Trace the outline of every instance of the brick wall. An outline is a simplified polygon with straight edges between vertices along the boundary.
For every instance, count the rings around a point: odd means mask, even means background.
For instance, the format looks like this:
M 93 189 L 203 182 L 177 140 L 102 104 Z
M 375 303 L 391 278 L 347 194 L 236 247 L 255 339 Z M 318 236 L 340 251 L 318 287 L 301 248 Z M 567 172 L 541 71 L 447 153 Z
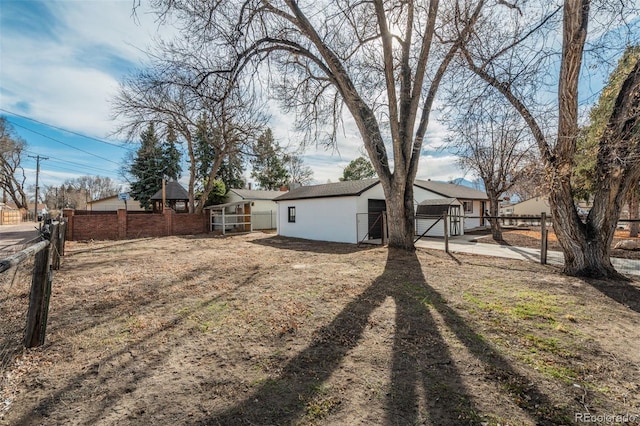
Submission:
M 208 232 L 209 224 L 209 215 L 204 213 L 202 215 L 188 214 L 175 214 L 173 217 L 173 229 L 175 235 L 186 235 L 197 234 L 205 232 Z
M 144 215 L 126 215 L 126 234 L 125 239 L 130 238 L 137 238 L 152 237 L 165 236 L 169 235 L 166 230 L 165 223 L 165 219 L 163 214 L 146 214 Z
M 207 233 L 209 226 L 209 219 L 208 214 L 176 214 L 172 209 L 160 214 L 129 214 L 123 209 L 114 212 L 95 214 L 76 214 L 75 210 L 67 209 L 62 213 L 68 219 L 66 239 L 78 241 L 89 240 L 110 240 L 168 236 L 169 235 L 189 235 Z

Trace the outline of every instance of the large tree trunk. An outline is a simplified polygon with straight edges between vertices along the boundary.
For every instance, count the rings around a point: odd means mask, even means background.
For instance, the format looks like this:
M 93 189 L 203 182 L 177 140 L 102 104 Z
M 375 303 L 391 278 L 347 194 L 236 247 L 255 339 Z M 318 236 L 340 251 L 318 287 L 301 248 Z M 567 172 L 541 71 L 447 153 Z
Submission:
M 414 241 L 415 235 L 413 183 L 409 183 L 404 179 L 392 179 L 390 183 L 381 178 L 381 182 L 385 193 L 387 212 L 389 237 L 388 246 L 394 248 L 398 248 L 409 251 L 415 251 Z
M 610 259 L 610 247 L 619 214 L 619 210 L 612 204 L 599 203 L 599 207 L 594 206 L 587 218 L 586 224 L 582 222 L 573 204 L 570 190 L 567 194 L 566 188 L 560 188 L 552 191 L 550 198 L 552 209 L 554 231 L 563 250 L 564 258 L 564 273 L 573 276 L 578 276 L 604 278 L 621 278 L 612 265 Z
M 500 224 L 497 218 L 499 215 L 499 198 L 497 194 L 487 191 L 487 194 L 489 198 L 489 215 L 492 217 L 489 221 L 493 240 L 497 242 L 502 242 L 504 241 Z
M 640 99 L 640 62 L 638 62 L 625 81 L 616 100 L 616 105 L 600 142 L 596 167 L 596 179 L 598 183 L 594 196 L 594 203 L 584 224 L 580 220 L 573 202 L 573 196 L 570 184 L 571 165 L 559 163 L 555 170 L 556 175 L 552 177 L 551 203 L 554 219 L 554 229 L 564 252 L 565 260 L 565 272 L 570 275 L 603 278 L 623 278 L 613 267 L 610 260 L 610 247 L 625 198 L 628 192 L 636 188 L 640 174 L 640 164 L 637 160 L 640 150 L 637 128 Z

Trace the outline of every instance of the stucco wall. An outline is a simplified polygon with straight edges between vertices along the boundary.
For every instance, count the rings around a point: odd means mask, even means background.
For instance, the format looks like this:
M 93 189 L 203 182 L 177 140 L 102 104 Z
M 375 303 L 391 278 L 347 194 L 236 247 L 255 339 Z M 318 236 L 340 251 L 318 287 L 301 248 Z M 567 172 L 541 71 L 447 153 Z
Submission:
M 278 202 L 278 234 L 283 236 L 325 241 L 352 243 L 357 243 L 356 227 L 357 197 L 333 197 L 329 198 L 290 200 Z M 296 223 L 288 223 L 288 207 L 296 207 Z

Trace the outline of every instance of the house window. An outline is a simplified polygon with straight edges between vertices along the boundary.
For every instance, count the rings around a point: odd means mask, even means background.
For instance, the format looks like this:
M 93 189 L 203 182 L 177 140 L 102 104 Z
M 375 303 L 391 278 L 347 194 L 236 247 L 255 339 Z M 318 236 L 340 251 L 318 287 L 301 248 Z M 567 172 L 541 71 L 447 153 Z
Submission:
M 288 207 L 288 222 L 291 223 L 295 223 L 296 221 L 296 208 L 294 207 Z
M 466 213 L 473 213 L 473 202 L 471 201 L 463 201 L 464 211 Z

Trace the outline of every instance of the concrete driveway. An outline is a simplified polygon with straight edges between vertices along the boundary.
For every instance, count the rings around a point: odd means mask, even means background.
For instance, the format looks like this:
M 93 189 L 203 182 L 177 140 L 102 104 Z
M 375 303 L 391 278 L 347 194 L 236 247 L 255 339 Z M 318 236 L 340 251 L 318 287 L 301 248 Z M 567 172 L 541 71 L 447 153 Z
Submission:
M 540 262 L 540 250 L 536 249 L 492 244 L 478 243 L 474 241 L 475 236 L 463 236 L 451 237 L 449 241 L 449 248 L 450 252 L 454 252 L 508 258 L 536 262 Z M 640 260 L 632 259 L 611 258 L 612 264 L 619 273 L 640 276 Z M 416 243 L 416 247 L 444 250 L 444 239 L 423 238 Z M 547 264 L 560 266 L 564 265 L 564 257 L 562 252 L 552 251 L 547 251 Z
M 37 238 L 39 234 L 38 229 L 41 223 L 31 222 L 26 222 L 16 225 L 0 225 L 0 259 L 23 249 L 26 244 Z

